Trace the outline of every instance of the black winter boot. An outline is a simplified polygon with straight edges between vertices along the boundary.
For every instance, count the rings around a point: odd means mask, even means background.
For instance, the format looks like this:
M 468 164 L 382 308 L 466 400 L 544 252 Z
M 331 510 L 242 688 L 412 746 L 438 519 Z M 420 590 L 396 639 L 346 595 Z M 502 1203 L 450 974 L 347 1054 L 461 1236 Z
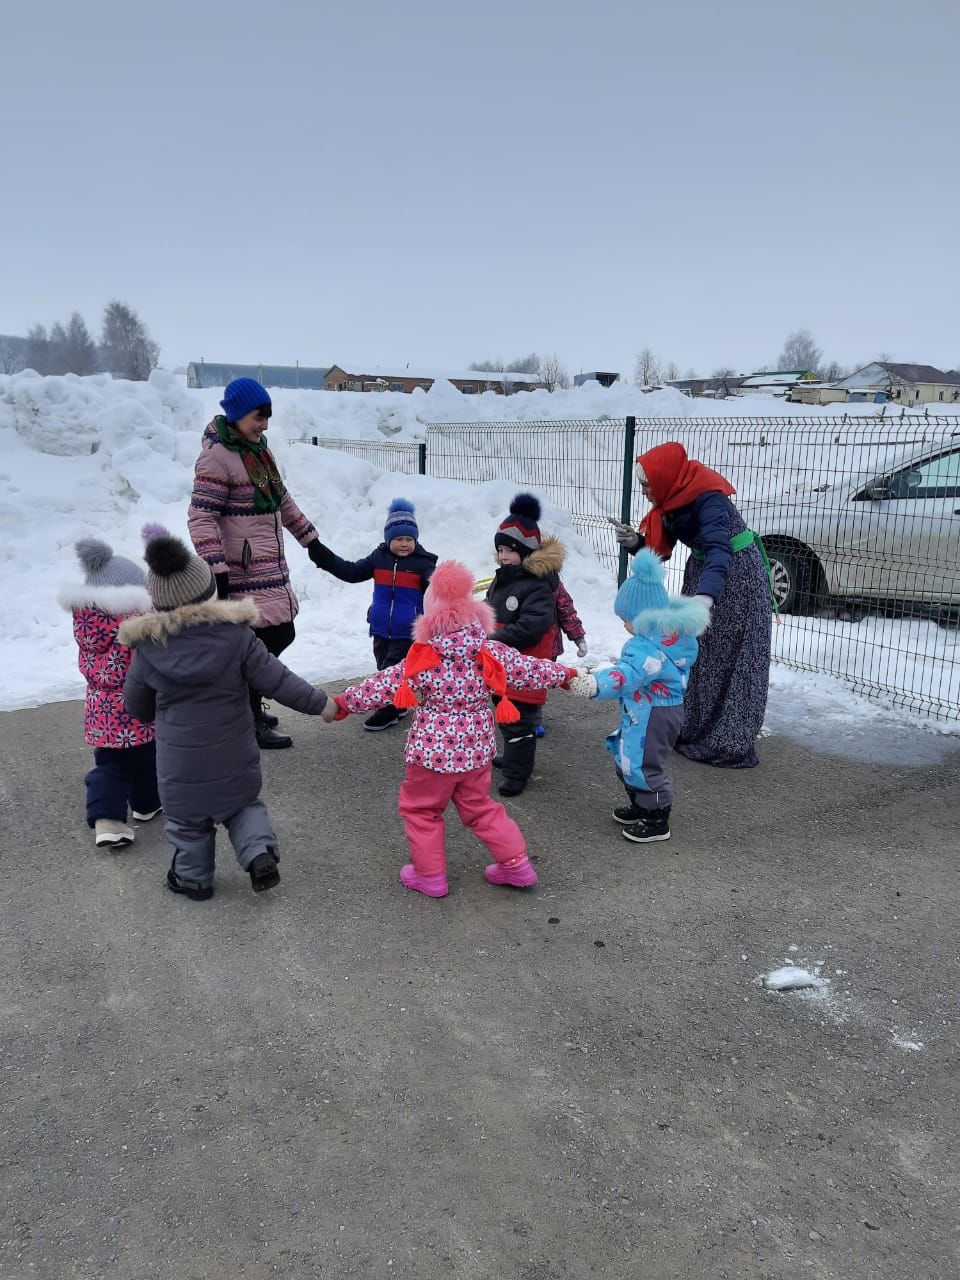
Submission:
M 364 730 L 371 732 L 376 732 L 384 730 L 397 724 L 400 720 L 403 713 L 391 703 L 380 708 L 367 717 L 363 723 Z
M 248 868 L 253 891 L 258 893 L 276 886 L 280 880 L 277 858 L 272 851 L 268 850 L 256 857 Z
M 623 827 L 622 833 L 625 838 L 631 841 L 640 843 L 669 840 L 671 835 L 669 824 L 669 817 L 671 810 L 671 805 L 663 808 L 645 811 L 643 815 L 637 822 Z
M 292 748 L 292 740 L 288 735 L 278 732 L 264 723 L 258 722 L 256 726 L 256 737 L 258 745 L 262 750 Z
M 214 890 L 212 885 L 202 885 L 198 882 L 182 879 L 176 874 L 171 866 L 167 873 L 166 882 L 168 887 L 172 892 L 183 895 L 194 901 L 206 901 L 213 897 Z
M 274 730 L 279 722 L 278 717 L 267 711 L 265 702 L 262 698 L 259 703 L 258 708 L 255 712 L 255 718 L 258 725 L 263 725 Z
M 617 807 L 612 811 L 612 815 L 615 821 L 621 824 L 627 825 L 636 823 L 645 816 L 648 811 L 642 809 L 632 803 L 624 806 Z

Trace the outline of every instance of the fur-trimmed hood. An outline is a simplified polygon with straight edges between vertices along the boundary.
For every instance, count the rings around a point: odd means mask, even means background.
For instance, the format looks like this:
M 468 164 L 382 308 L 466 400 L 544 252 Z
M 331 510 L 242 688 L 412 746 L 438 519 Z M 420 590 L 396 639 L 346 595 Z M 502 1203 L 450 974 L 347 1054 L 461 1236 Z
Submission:
M 565 545 L 552 535 L 544 538 L 542 544 L 522 560 L 520 567 L 537 577 L 544 578 L 553 573 L 559 574 L 563 566 L 566 554 Z
M 635 635 L 648 637 L 677 635 L 698 637 L 705 631 L 710 619 L 710 606 L 704 601 L 688 596 L 672 596 L 665 606 L 645 609 L 630 622 Z
M 215 599 L 127 619 L 120 626 L 118 637 L 121 643 L 131 647 L 147 642 L 164 645 L 170 637 L 178 634 L 182 629 L 196 626 L 223 623 L 255 627 L 260 619 L 257 607 L 252 598 L 246 596 L 236 601 Z
M 145 587 L 133 585 L 113 586 L 77 584 L 62 586 L 58 593 L 58 601 L 64 609 L 71 612 L 88 608 L 95 608 L 108 615 L 116 617 L 131 614 L 141 614 L 152 610 L 153 606 Z

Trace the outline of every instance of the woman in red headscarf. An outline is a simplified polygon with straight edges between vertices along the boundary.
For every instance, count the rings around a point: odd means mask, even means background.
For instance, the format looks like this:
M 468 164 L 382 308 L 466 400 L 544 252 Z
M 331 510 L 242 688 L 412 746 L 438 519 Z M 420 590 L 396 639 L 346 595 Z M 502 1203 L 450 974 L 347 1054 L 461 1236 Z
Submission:
M 711 604 L 711 624 L 701 638 L 699 658 L 692 671 L 684 702 L 684 721 L 676 749 L 689 758 L 722 767 L 747 768 L 758 765 L 755 743 L 764 719 L 769 679 L 771 631 L 771 596 L 767 571 L 759 547 L 730 498 L 736 491 L 724 476 L 688 456 L 682 445 L 670 441 L 638 456 L 637 473 L 642 492 L 652 505 L 640 525 L 639 533 L 628 525 L 619 526 L 618 541 L 632 552 L 646 545 L 668 560 L 678 541 L 690 549 L 683 580 L 683 593 L 703 598 Z

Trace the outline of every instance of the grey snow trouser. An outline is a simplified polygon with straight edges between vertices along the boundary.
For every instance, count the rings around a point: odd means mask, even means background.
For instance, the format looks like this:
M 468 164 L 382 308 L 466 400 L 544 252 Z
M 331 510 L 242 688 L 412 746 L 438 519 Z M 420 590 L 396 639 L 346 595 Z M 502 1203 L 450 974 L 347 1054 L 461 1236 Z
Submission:
M 186 820 L 165 813 L 164 829 L 166 837 L 174 850 L 171 869 L 180 881 L 192 882 L 202 887 L 208 887 L 214 878 L 216 826 L 212 819 Z M 270 821 L 266 805 L 259 797 L 223 822 L 240 865 L 245 871 L 258 855 L 270 849 L 279 859 L 278 841 Z
M 647 790 L 639 790 L 629 785 L 621 775 L 629 800 L 638 808 L 649 811 L 670 807 L 673 802 L 673 784 L 669 769 L 670 755 L 682 727 L 684 710 L 681 706 L 659 706 L 651 709 L 645 738 L 642 771 L 647 784 Z

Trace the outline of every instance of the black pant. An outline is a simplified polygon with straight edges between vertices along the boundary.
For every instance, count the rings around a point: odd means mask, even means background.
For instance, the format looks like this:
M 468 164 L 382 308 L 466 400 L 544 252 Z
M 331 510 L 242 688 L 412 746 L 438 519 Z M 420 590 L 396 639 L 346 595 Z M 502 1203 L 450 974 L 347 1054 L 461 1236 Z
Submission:
M 264 644 L 268 651 L 274 656 L 278 656 L 293 643 L 295 636 L 295 629 L 293 621 L 259 628 L 254 628 L 254 633 Z M 251 687 L 249 691 L 251 705 L 255 719 L 259 719 L 261 712 L 262 696 L 261 692 Z
M 139 813 L 149 813 L 160 807 L 156 773 L 156 744 L 152 741 L 136 747 L 122 749 L 94 748 L 95 767 L 86 774 L 86 819 L 91 828 L 98 819 L 111 819 L 122 822 L 127 822 L 128 806 Z
M 502 758 L 502 775 L 504 780 L 526 782 L 533 772 L 536 750 L 536 741 L 535 731 L 542 705 L 521 701 L 515 697 L 511 699 L 521 717 L 516 722 L 498 724 L 504 743 Z M 500 698 L 494 698 L 494 703 L 499 704 Z
M 374 656 L 378 671 L 400 663 L 405 657 L 413 643 L 411 638 L 401 639 L 373 636 L 373 648 Z

